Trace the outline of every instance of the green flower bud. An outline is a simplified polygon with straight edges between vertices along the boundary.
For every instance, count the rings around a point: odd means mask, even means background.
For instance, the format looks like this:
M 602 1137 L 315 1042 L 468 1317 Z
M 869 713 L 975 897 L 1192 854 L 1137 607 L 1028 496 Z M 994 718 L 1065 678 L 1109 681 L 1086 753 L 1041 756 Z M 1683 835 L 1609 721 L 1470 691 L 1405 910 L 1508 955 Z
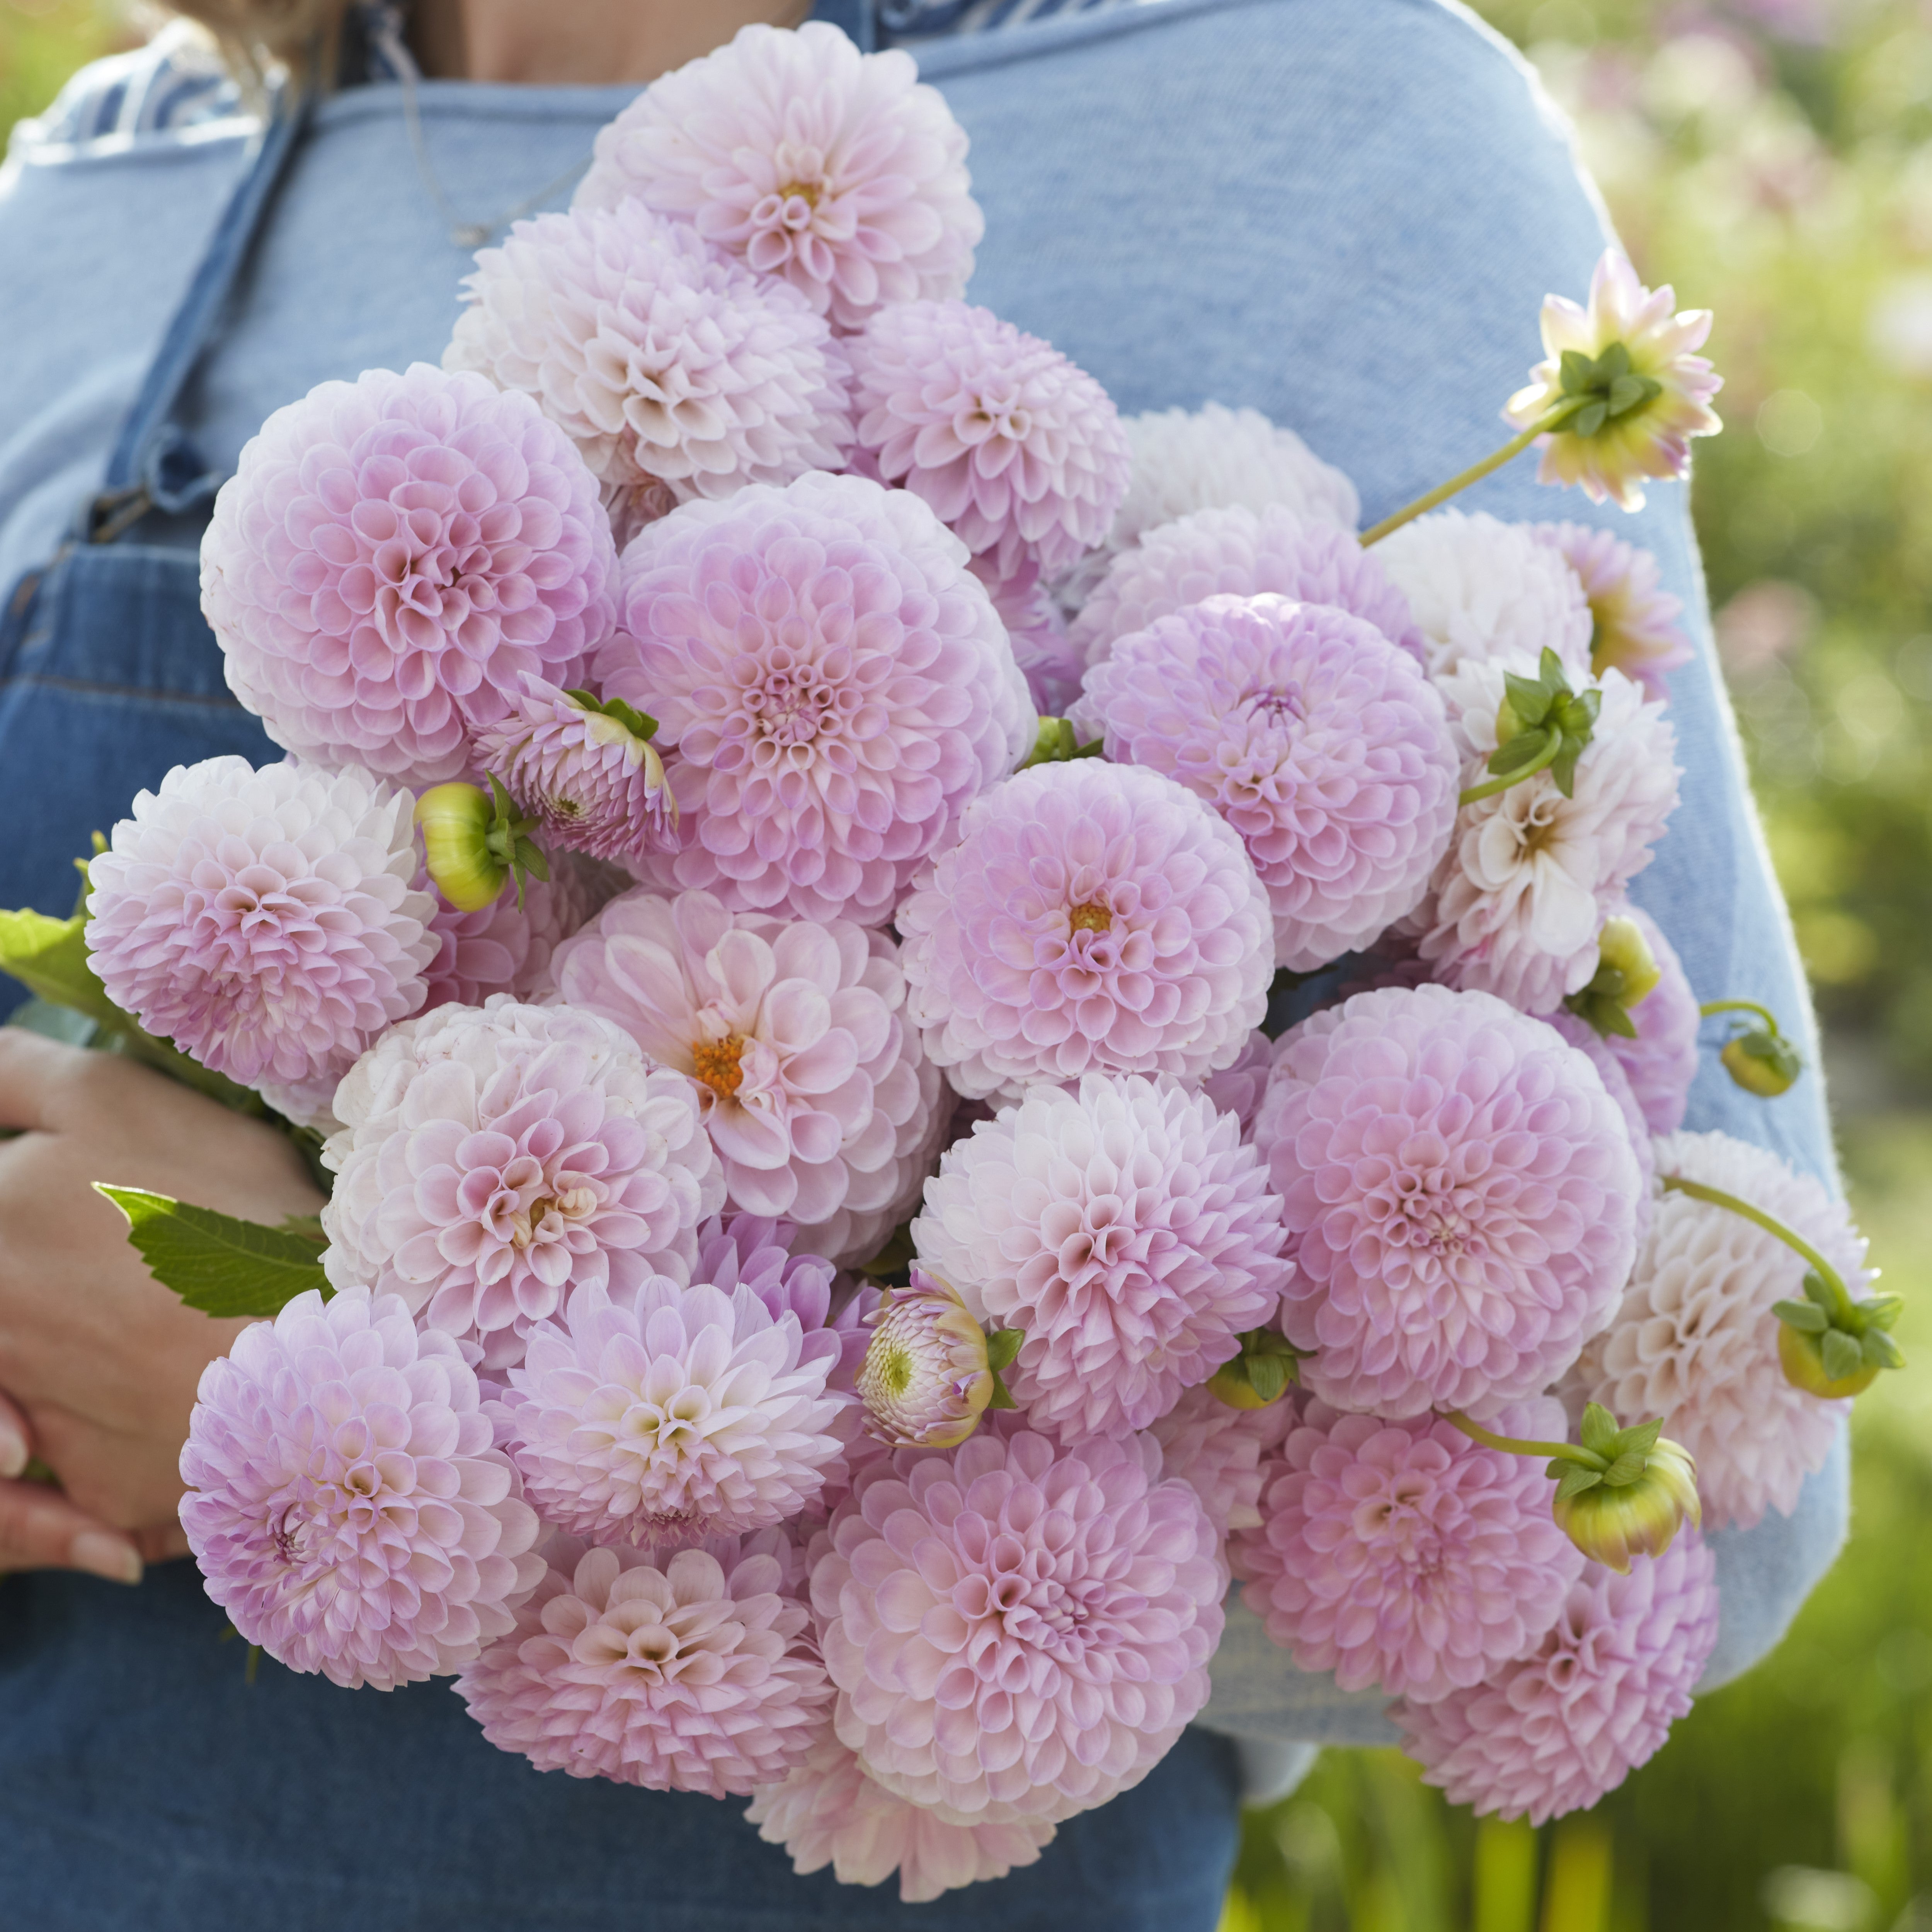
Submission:
M 1735 1036 L 1720 1049 L 1720 1059 L 1736 1084 L 1748 1091 L 1765 1098 L 1777 1097 L 1789 1090 L 1802 1071 L 1802 1060 L 1784 1037 L 1765 1029 L 1756 1029 Z
M 1682 1445 L 1655 1436 L 1660 1423 L 1619 1433 L 1620 1438 L 1650 1432 L 1652 1438 L 1646 1448 L 1611 1451 L 1609 1468 L 1599 1472 L 1574 1462 L 1563 1462 L 1552 1512 L 1557 1523 L 1584 1555 L 1621 1574 L 1628 1574 L 1632 1556 L 1659 1556 L 1667 1550 L 1684 1520 L 1702 1523 L 1694 1458 Z
M 895 1446 L 952 1448 L 972 1435 L 988 1407 L 1010 1408 L 1016 1406 L 1000 1375 L 1018 1353 L 1024 1332 L 1010 1328 L 987 1335 L 950 1285 L 914 1264 L 908 1288 L 885 1290 L 880 1305 L 867 1318 L 874 1330 L 856 1380 L 872 1432 Z
M 1635 1038 L 1637 1032 L 1628 1011 L 1648 995 L 1661 979 L 1661 970 L 1641 929 L 1631 918 L 1619 916 L 1606 921 L 1599 937 L 1599 961 L 1587 986 L 1564 1000 L 1564 1008 L 1591 1024 L 1600 1035 Z
M 1904 1354 L 1889 1332 L 1902 1306 L 1901 1298 L 1888 1292 L 1857 1301 L 1838 1292 L 1814 1269 L 1804 1278 L 1804 1300 L 1773 1304 L 1773 1311 L 1779 1318 L 1778 1348 L 1780 1364 L 1788 1382 L 1804 1392 L 1830 1400 L 1852 1397 L 1869 1387 L 1882 1370 L 1904 1366 Z
M 1298 1362 L 1304 1354 L 1276 1330 L 1261 1328 L 1240 1335 L 1240 1353 L 1216 1370 L 1207 1384 L 1213 1396 L 1232 1408 L 1253 1409 L 1267 1406 L 1279 1398 L 1291 1384 L 1298 1383 Z
M 476 786 L 460 782 L 436 785 L 422 794 L 416 807 L 416 820 L 423 832 L 427 868 L 432 880 L 449 904 L 461 911 L 478 910 L 493 904 L 500 895 L 509 877 L 509 866 L 499 861 L 490 848 L 489 835 L 496 816 L 490 796 Z

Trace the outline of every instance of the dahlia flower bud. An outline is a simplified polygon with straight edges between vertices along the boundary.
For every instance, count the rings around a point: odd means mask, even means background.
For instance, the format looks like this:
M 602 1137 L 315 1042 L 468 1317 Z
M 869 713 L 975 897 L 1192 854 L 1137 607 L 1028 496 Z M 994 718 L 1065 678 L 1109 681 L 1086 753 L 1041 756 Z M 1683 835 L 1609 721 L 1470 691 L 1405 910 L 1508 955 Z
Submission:
M 1756 1002 L 1742 1000 L 1723 1000 L 1706 1004 L 1700 1010 L 1700 1018 L 1735 1012 L 1754 1016 L 1758 1023 L 1731 1036 L 1720 1052 L 1720 1061 L 1736 1085 L 1762 1098 L 1775 1098 L 1788 1091 L 1803 1071 L 1803 1058 L 1792 1042 L 1782 1034 L 1774 1014 Z
M 1232 1408 L 1242 1411 L 1258 1409 L 1272 1405 L 1300 1380 L 1299 1363 L 1312 1351 L 1298 1349 L 1276 1329 L 1264 1328 L 1246 1331 L 1240 1336 L 1240 1352 L 1218 1368 L 1204 1385 L 1216 1400 Z
M 873 1330 L 856 1384 L 874 1435 L 894 1445 L 951 1448 L 971 1436 L 988 1406 L 1013 1407 L 999 1374 L 1018 1352 L 1022 1333 L 1006 1329 L 988 1338 L 951 1286 L 914 1264 L 908 1288 L 886 1290 L 878 1308 L 866 1318 Z
M 617 698 L 599 700 L 587 690 L 564 691 L 526 675 L 510 717 L 479 736 L 478 758 L 502 784 L 518 809 L 554 845 L 618 862 L 670 842 L 677 825 L 677 806 L 668 787 L 662 761 L 650 742 L 657 723 Z
M 1642 928 L 1626 913 L 1606 920 L 1598 936 L 1598 964 L 1588 985 L 1564 1000 L 1565 1009 L 1589 1024 L 1600 1035 L 1635 1039 L 1637 1030 L 1629 1010 L 1640 1004 L 1659 984 L 1663 973 Z
M 431 881 L 449 904 L 460 912 L 478 912 L 497 902 L 512 876 L 509 856 L 499 855 L 504 842 L 498 808 L 488 794 L 467 782 L 452 782 L 430 788 L 417 801 L 415 818 L 423 833 L 426 868 Z
M 1649 1446 L 1602 1450 L 1613 1457 L 1609 1470 L 1598 1473 L 1571 1462 L 1564 1470 L 1552 1508 L 1556 1521 L 1584 1555 L 1621 1574 L 1629 1574 L 1631 1556 L 1660 1556 L 1686 1520 L 1695 1526 L 1702 1525 L 1694 1460 L 1680 1444 L 1656 1437 L 1661 1421 L 1621 1433 L 1628 1438 L 1650 1434 Z M 1591 1415 L 1608 1414 L 1592 1404 L 1584 1417 L 1585 1442 L 1588 1444 Z
M 1779 1359 L 1787 1382 L 1806 1393 L 1833 1400 L 1853 1396 L 1868 1388 L 1882 1370 L 1904 1367 L 1904 1357 L 1889 1333 L 1903 1306 L 1900 1297 L 1890 1293 L 1853 1300 L 1833 1270 L 1827 1275 L 1814 1266 L 1807 1271 L 1802 1283 L 1804 1300 L 1774 1302 L 1772 1311 L 1779 1317 Z
M 1718 432 L 1722 425 L 1708 404 L 1722 384 L 1708 361 L 1694 352 L 1708 338 L 1713 318 L 1708 310 L 1672 313 L 1674 293 L 1668 285 L 1653 292 L 1641 286 L 1628 260 L 1615 248 L 1606 250 L 1593 272 L 1587 309 L 1557 295 L 1546 297 L 1540 320 L 1546 359 L 1532 370 L 1529 382 L 1509 400 L 1504 417 L 1521 430 L 1536 430 L 1543 454 L 1538 480 L 1553 484 L 1580 484 L 1594 502 L 1612 499 L 1628 512 L 1643 507 L 1642 479 L 1681 477 L 1688 472 L 1690 439 Z

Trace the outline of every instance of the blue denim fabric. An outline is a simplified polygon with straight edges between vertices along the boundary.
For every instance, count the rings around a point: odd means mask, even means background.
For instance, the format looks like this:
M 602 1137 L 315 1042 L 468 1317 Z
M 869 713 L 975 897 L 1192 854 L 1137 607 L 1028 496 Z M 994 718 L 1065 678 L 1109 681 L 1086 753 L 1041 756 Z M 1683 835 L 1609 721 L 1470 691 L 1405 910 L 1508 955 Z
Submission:
M 988 228 L 974 296 L 1061 345 L 1131 410 L 1214 399 L 1258 406 L 1354 476 L 1372 518 L 1495 445 L 1498 405 L 1538 352 L 1534 316 L 1546 290 L 1582 291 L 1604 231 L 1556 127 L 1504 49 L 1436 0 L 1172 0 L 922 49 L 921 63 L 968 126 Z M 1138 1792 L 1067 1826 L 1038 1868 L 929 1908 L 790 1878 L 728 1806 L 539 1777 L 484 1746 L 445 1688 L 350 1696 L 268 1667 L 251 1692 L 191 1574 L 176 1570 L 130 1594 L 64 1576 L 0 1583 L 0 1902 L 35 1927 L 419 1927 L 898 1925 L 1211 1926 L 1231 1853 L 1233 1762 L 1226 1745 L 1192 1734 Z M 20 151 L 0 184 L 0 259 L 29 267 L 0 278 L 0 588 L 52 556 L 78 502 L 98 486 L 116 431 L 245 156 L 238 132 L 166 145 Z M 466 265 L 418 184 L 393 88 L 364 88 L 325 103 L 192 403 L 196 443 L 224 468 L 267 412 L 326 378 L 440 355 Z M 193 528 L 152 532 L 182 550 L 123 564 L 134 595 L 1 662 L 0 798 L 15 835 L 0 851 L 0 903 L 70 904 L 69 857 L 170 763 L 224 748 L 261 751 L 249 721 L 226 710 L 212 641 L 190 622 Z M 1788 930 L 1746 795 L 1734 733 L 1715 674 L 1683 491 L 1662 487 L 1635 519 L 1536 486 L 1528 460 L 1488 481 L 1468 500 L 1504 516 L 1598 520 L 1652 548 L 1690 610 L 1701 656 L 1673 680 L 1684 801 L 1637 894 L 1673 937 L 1700 994 L 1762 999 L 1816 1052 Z M 626 93 L 426 84 L 423 115 L 439 175 L 459 208 L 487 214 L 567 166 Z M 1846 1509 L 1843 1455 L 1808 1485 L 1798 1516 L 1717 1538 L 1725 1612 L 1715 1682 L 1762 1654 L 1837 1550 Z M 1212 1721 L 1244 1736 L 1366 1742 L 1388 1735 L 1378 1702 L 1296 1672 L 1239 1612 L 1216 1663 Z M 1816 1078 L 1768 1106 L 1706 1069 L 1693 1098 L 1692 1124 L 1740 1132 L 1829 1178 L 1829 1138 Z M 30 628 L 39 634 L 53 599 L 108 595 L 92 569 L 43 592 Z

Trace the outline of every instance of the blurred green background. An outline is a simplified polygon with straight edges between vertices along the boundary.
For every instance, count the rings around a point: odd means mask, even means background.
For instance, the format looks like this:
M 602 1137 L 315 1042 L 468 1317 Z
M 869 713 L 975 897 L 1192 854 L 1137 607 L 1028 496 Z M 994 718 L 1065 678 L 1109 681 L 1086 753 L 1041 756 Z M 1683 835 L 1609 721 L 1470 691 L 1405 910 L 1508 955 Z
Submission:
M 1658 1756 L 1594 1810 L 1540 1831 L 1477 1821 L 1444 1804 L 1395 1753 L 1331 1753 L 1282 1805 L 1251 1814 L 1224 1932 L 1932 1932 L 1932 0 L 1730 0 L 1708 7 L 1636 0 L 1490 0 L 1477 9 L 1527 51 L 1565 109 L 1644 279 L 1674 283 L 1684 304 L 1714 308 L 1726 434 L 1699 446 L 1695 500 L 1722 648 L 1778 860 L 1824 1017 L 1841 1148 L 1858 1217 L 1890 1286 L 1912 1298 L 1899 1335 L 1920 1366 L 1887 1378 L 1857 1406 L 1857 1518 L 1850 1549 L 1776 1656 L 1744 1680 L 1700 1703 Z M 140 21 L 103 0 L 0 0 L 0 133 L 45 103 L 80 62 L 140 38 Z

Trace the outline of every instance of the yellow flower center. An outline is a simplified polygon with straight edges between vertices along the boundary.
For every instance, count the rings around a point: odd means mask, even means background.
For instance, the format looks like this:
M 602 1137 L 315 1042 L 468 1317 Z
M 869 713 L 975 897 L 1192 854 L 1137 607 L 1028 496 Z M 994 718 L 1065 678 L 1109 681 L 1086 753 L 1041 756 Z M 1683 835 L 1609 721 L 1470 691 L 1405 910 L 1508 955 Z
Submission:
M 692 1047 L 694 1077 L 712 1089 L 721 1099 L 730 1099 L 736 1093 L 743 1078 L 740 1061 L 746 1042 L 742 1036 L 734 1034 L 722 1040 L 694 1042 Z
M 1090 901 L 1071 908 L 1068 914 L 1070 928 L 1075 931 L 1104 932 L 1111 930 L 1112 922 L 1111 910 L 1103 902 Z

